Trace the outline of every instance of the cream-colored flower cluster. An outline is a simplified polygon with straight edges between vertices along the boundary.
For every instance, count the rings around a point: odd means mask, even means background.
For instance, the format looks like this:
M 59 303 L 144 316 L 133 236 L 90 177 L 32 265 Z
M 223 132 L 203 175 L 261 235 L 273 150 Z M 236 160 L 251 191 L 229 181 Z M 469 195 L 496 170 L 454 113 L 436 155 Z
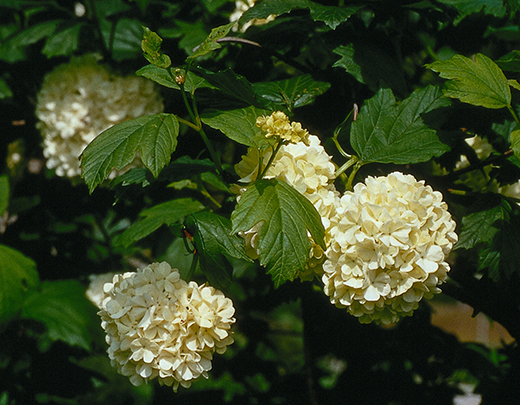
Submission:
M 74 59 L 69 63 L 61 65 L 45 76 L 43 84 L 37 97 L 36 114 L 39 120 L 37 126 L 43 137 L 43 152 L 49 169 L 55 169 L 58 176 L 76 177 L 80 174 L 79 156 L 87 145 L 103 131 L 118 123 L 144 115 L 159 113 L 164 109 L 162 99 L 154 83 L 146 79 L 135 76 L 121 77 L 113 74 L 105 67 L 99 64 L 96 55 L 88 55 Z
M 104 285 L 106 297 L 101 305 L 100 313 L 103 328 L 107 334 L 106 339 L 109 346 L 107 351 L 112 364 L 121 374 L 129 377 L 132 384 L 139 385 L 157 377 L 161 385 L 173 386 L 174 391 L 180 385 L 187 388 L 195 380 L 202 376 L 207 378 L 207 373 L 212 367 L 211 361 L 214 352 L 224 353 L 233 340 L 230 334 L 230 327 L 235 322 L 233 302 L 213 287 L 192 282 L 188 283 L 180 279 L 179 272 L 167 263 L 163 262 L 152 264 L 137 271 L 114 276 L 112 282 Z
M 301 123 L 297 122 L 291 122 L 284 112 L 280 111 L 277 111 L 268 116 L 261 116 L 257 118 L 256 125 L 266 132 L 266 138 L 274 137 L 278 137 L 291 143 L 295 144 L 302 141 L 305 145 L 309 145 L 309 134 L 307 130 L 302 128 Z
M 410 175 L 394 172 L 387 176 L 367 178 L 365 184 L 357 183 L 353 191 L 347 191 L 341 198 L 336 210 L 336 215 L 331 218 L 330 241 L 323 267 L 324 273 L 322 278 L 325 292 L 335 306 L 347 308 L 348 312 L 359 318 L 362 323 L 379 322 L 386 324 L 395 322 L 402 316 L 412 315 L 423 296 L 429 298 L 441 290 L 436 286 L 445 281 L 450 268 L 445 260 L 457 239 L 454 222 L 440 193 Z
M 329 229 L 330 223 L 329 219 L 335 212 L 335 206 L 339 198 L 339 194 L 332 183 L 335 177 L 335 167 L 331 160 L 331 156 L 327 154 L 317 136 L 311 135 L 308 138 L 308 145 L 302 142 L 286 144 L 281 147 L 264 176 L 266 178 L 277 178 L 284 181 L 303 195 L 313 204 L 320 215 L 325 229 Z M 255 148 L 249 148 L 247 153 L 235 167 L 236 172 L 241 178 L 241 182 L 250 182 L 257 178 L 259 170 L 259 161 L 267 162 L 271 158 L 272 151 L 268 149 L 262 152 Z M 320 246 L 313 243 L 308 262 L 308 267 L 306 271 L 299 274 L 300 278 L 307 280 L 313 278 L 315 272 L 320 274 L 323 252 Z M 261 224 L 257 224 L 252 229 L 238 234 L 245 239 L 246 252 L 253 258 L 258 258 L 257 239 L 258 230 Z
M 255 5 L 256 0 L 235 0 L 235 9 L 229 18 L 230 22 L 238 21 L 245 12 Z M 274 20 L 276 17 L 276 15 L 270 15 L 265 19 L 259 19 L 255 18 L 249 21 L 241 28 L 241 32 L 245 32 L 250 26 L 255 25 L 262 25 Z M 239 31 L 235 24 L 232 31 Z

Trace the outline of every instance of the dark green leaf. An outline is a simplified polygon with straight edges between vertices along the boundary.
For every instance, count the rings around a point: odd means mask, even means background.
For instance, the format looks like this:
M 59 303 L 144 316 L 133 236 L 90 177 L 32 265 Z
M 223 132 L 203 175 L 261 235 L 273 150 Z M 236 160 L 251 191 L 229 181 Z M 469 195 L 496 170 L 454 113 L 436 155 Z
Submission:
M 308 0 L 264 0 L 264 1 L 256 3 L 255 6 L 246 11 L 239 20 L 239 26 L 242 27 L 246 23 L 252 19 L 264 19 L 271 15 L 279 15 L 290 12 L 294 9 L 308 8 L 311 2 Z
M 232 233 L 249 230 L 255 225 L 261 223 L 258 235 L 258 246 L 260 253 L 260 264 L 267 267 L 267 272 L 271 274 L 276 287 L 288 280 L 293 280 L 297 273 L 304 270 L 311 245 L 307 232 L 311 234 L 314 241 L 324 247 L 324 229 L 319 215 L 313 205 L 303 196 L 284 182 L 277 179 L 270 180 L 260 180 L 251 185 L 241 198 L 231 216 L 233 226 Z
M 103 181 L 107 178 L 112 169 L 120 170 L 133 161 L 138 151 L 144 165 L 157 177 L 164 166 L 168 164 L 177 145 L 177 138 L 179 130 L 179 123 L 175 115 L 162 113 L 137 118 L 116 125 L 103 132 L 91 142 L 81 155 L 82 175 L 91 192 Z
M 330 84 L 326 82 L 322 82 L 313 80 L 310 74 L 299 76 L 293 78 L 280 81 L 271 82 L 255 83 L 251 86 L 257 95 L 266 101 L 265 105 L 273 110 L 283 107 L 290 111 L 296 108 L 307 105 L 313 102 L 316 96 L 320 95 L 329 89 Z
M 205 207 L 199 202 L 190 198 L 183 198 L 170 201 L 163 203 L 142 211 L 140 214 L 140 219 L 129 227 L 124 232 L 114 239 L 114 244 L 126 247 L 139 240 L 147 236 L 163 225 L 170 226 L 179 221 L 186 216 L 202 210 Z
M 447 151 L 448 147 L 439 141 L 435 131 L 424 124 L 421 114 L 446 105 L 450 102 L 443 97 L 439 89 L 432 86 L 417 90 L 398 105 L 390 89 L 382 89 L 362 107 L 351 127 L 351 144 L 363 163 L 374 162 L 404 164 L 416 163 L 426 161 Z
M 237 100 L 248 106 L 253 106 L 262 107 L 257 99 L 250 82 L 242 76 L 235 74 L 232 69 L 228 69 L 215 73 L 199 67 L 196 70 L 196 74 L 205 79 L 212 85 L 219 89 L 224 94 L 232 99 Z
M 0 324 L 5 322 L 16 316 L 22 307 L 24 297 L 32 290 L 37 289 L 39 282 L 39 277 L 36 268 L 35 262 L 16 250 L 4 245 L 0 245 Z
M 57 281 L 43 281 L 41 292 L 33 292 L 26 298 L 21 316 L 22 318 L 35 320 L 43 323 L 46 328 L 45 339 L 41 344 L 42 350 L 46 350 L 49 344 L 55 341 L 61 341 L 73 346 L 78 346 L 88 351 L 91 349 L 92 331 L 99 325 L 95 315 L 95 308 L 85 295 L 85 288 L 76 280 L 61 280 Z
M 231 29 L 235 24 L 235 22 L 230 22 L 230 23 L 214 28 L 209 35 L 197 48 L 187 59 L 194 58 L 205 55 L 209 53 L 214 50 L 221 48 L 221 45 L 217 41 L 227 35 Z
M 175 181 L 183 179 L 188 179 L 195 175 L 207 172 L 215 172 L 216 168 L 214 163 L 208 159 L 193 159 L 188 156 L 182 156 L 169 164 L 161 173 L 160 179 L 166 179 L 169 181 Z
M 509 85 L 507 80 L 501 69 L 490 59 L 482 54 L 477 54 L 474 61 L 462 55 L 455 55 L 447 61 L 437 61 L 431 64 L 427 65 L 427 67 L 438 73 L 442 77 L 448 79 L 444 92 L 447 97 L 451 97 L 459 99 L 463 102 L 488 108 L 501 108 L 510 106 L 511 100 L 511 94 Z
M 147 27 L 143 27 L 143 38 L 141 42 L 141 49 L 143 50 L 145 58 L 155 67 L 165 69 L 171 66 L 171 62 L 169 56 L 161 53 L 160 50 L 162 39 L 161 37 Z
M 482 10 L 484 14 L 488 14 L 493 15 L 497 17 L 504 17 L 506 10 L 501 0 L 437 0 L 441 3 L 451 6 L 455 8 L 459 11 L 461 15 L 460 19 L 468 15 L 480 12 Z
M 10 98 L 14 95 L 13 94 L 11 90 L 8 85 L 3 78 L 0 77 L 0 99 L 9 98 Z
M 375 93 L 380 87 L 389 87 L 395 91 L 403 95 L 407 94 L 407 84 L 402 69 L 388 53 L 381 49 L 377 48 L 374 44 L 366 42 L 362 42 L 345 46 L 340 46 L 332 51 L 342 57 L 332 65 L 335 67 L 342 67 L 358 81 L 369 86 Z
M 149 175 L 150 173 L 147 169 L 143 168 L 133 168 L 125 173 L 119 176 L 112 180 L 111 186 L 114 186 L 120 184 L 123 186 L 126 186 L 134 184 L 140 184 L 144 187 L 147 187 L 150 183 Z
M 520 158 L 520 125 L 516 125 L 511 132 L 509 140 L 510 140 L 511 146 L 515 155 L 515 156 Z
M 256 146 L 256 140 L 262 133 L 261 129 L 256 126 L 256 118 L 261 115 L 269 114 L 269 111 L 261 109 L 252 106 L 250 107 L 227 111 L 208 111 L 201 115 L 202 122 L 211 127 L 220 131 L 229 138 L 241 144 L 249 146 Z
M 332 29 L 335 30 L 338 25 L 346 21 L 362 7 L 360 6 L 347 7 L 325 6 L 320 4 L 314 3 L 310 3 L 310 12 L 311 16 L 314 21 L 321 21 L 323 22 Z
M 114 22 L 104 19 L 100 20 L 100 27 L 105 45 L 112 53 L 112 57 L 117 61 L 134 58 L 141 54 L 141 42 L 143 34 L 143 24 L 139 21 L 135 19 L 121 18 Z
M 245 253 L 243 239 L 235 235 L 231 234 L 231 223 L 229 219 L 207 211 L 202 211 L 187 217 L 184 223 L 188 232 L 192 237 L 192 242 L 200 259 L 201 268 L 211 284 L 219 288 L 224 288 L 230 284 L 233 268 L 226 257 L 231 257 L 251 261 Z
M 139 76 L 142 76 L 154 81 L 159 84 L 166 87 L 180 90 L 180 86 L 175 80 L 176 68 L 171 67 L 167 69 L 161 68 L 151 64 L 140 69 L 135 73 Z M 189 71 L 187 76 L 185 76 L 184 89 L 193 95 L 196 89 L 205 87 L 210 88 L 215 88 L 204 79 Z
M 9 177 L 6 175 L 0 175 L 0 217 L 2 217 L 5 211 L 8 209 L 10 197 L 10 186 Z
M 70 55 L 78 49 L 80 32 L 81 28 L 84 24 L 82 23 L 78 23 L 71 26 L 66 26 L 62 29 L 60 29 L 49 36 L 42 51 L 43 54 L 50 58 L 55 56 Z

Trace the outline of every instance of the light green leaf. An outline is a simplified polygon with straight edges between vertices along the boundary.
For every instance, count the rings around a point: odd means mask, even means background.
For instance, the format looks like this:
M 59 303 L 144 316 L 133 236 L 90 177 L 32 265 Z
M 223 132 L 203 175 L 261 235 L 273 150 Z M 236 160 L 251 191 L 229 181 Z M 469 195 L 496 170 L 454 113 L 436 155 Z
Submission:
M 509 135 L 509 140 L 515 156 L 520 158 L 520 125 L 516 125 L 511 132 L 510 137 Z
M 137 76 L 142 76 L 154 81 L 159 84 L 166 87 L 180 90 L 180 87 L 174 78 L 176 73 L 176 68 L 171 67 L 167 69 L 161 68 L 152 64 L 143 67 L 136 72 Z M 193 95 L 196 89 L 205 87 L 208 88 L 215 88 L 204 79 L 189 71 L 187 76 L 185 75 L 184 89 Z M 167 71 L 171 71 L 171 74 Z
M 262 133 L 261 129 L 256 126 L 256 120 L 258 116 L 269 114 L 269 111 L 261 109 L 252 106 L 250 107 L 227 111 L 207 111 L 200 116 L 203 123 L 211 127 L 220 131 L 229 138 L 241 144 L 249 146 L 256 146 L 256 140 Z
M 517 90 L 520 90 L 520 82 L 519 84 L 517 80 L 508 80 L 508 83 L 509 85 Z
M 81 27 L 85 24 L 82 23 L 78 23 L 72 26 L 68 26 L 55 32 L 47 38 L 46 42 L 42 51 L 48 58 L 56 56 L 66 55 L 70 55 L 78 49 L 79 45 L 79 39 Z
M 217 41 L 227 35 L 231 29 L 236 23 L 231 21 L 230 23 L 214 28 L 209 35 L 197 48 L 192 55 L 188 56 L 188 59 L 194 58 L 205 55 L 209 53 L 214 50 L 221 48 L 221 45 Z
M 439 156 L 448 150 L 448 146 L 440 142 L 435 131 L 427 126 L 421 118 L 421 114 L 449 104 L 449 100 L 443 97 L 439 89 L 431 86 L 415 91 L 406 99 L 398 105 L 390 89 L 382 89 L 361 108 L 356 121 L 352 121 L 351 132 L 351 144 L 363 163 L 376 162 L 385 163 L 408 164 L 427 161 L 434 156 Z
M 9 205 L 10 195 L 10 186 L 9 177 L 6 175 L 0 175 L 0 217 L 2 216 L 7 209 Z
M 228 286 L 231 281 L 233 268 L 226 257 L 252 261 L 245 253 L 243 239 L 235 235 L 231 234 L 231 223 L 229 219 L 207 211 L 202 211 L 187 217 L 184 223 L 186 229 L 192 237 L 192 242 L 200 259 L 201 269 L 208 279 L 211 284 L 218 288 L 224 288 Z
M 4 79 L 0 77 L 0 99 L 9 98 L 10 98 L 14 95 L 13 94 L 11 90 L 8 85 Z
M 42 351 L 46 350 L 51 342 L 61 341 L 73 346 L 78 346 L 90 352 L 92 339 L 92 333 L 98 325 L 95 308 L 85 295 L 85 287 L 76 280 L 60 280 L 56 281 L 43 281 L 41 292 L 34 291 L 26 298 L 21 316 L 22 318 L 35 320 L 43 323 L 47 329 L 44 338 L 39 344 Z
M 315 242 L 324 248 L 324 229 L 319 215 L 313 205 L 303 196 L 283 181 L 276 179 L 270 180 L 259 180 L 252 185 L 248 189 L 242 196 L 231 216 L 232 225 L 232 233 L 249 230 L 255 225 L 261 223 L 258 235 L 258 246 L 260 253 L 260 265 L 267 267 L 267 272 L 271 274 L 276 287 L 288 280 L 293 280 L 299 271 L 304 271 L 311 244 L 307 232 L 309 232 Z
M 447 61 L 437 61 L 426 66 L 434 71 L 439 73 L 441 77 L 448 79 L 444 92 L 447 97 L 451 97 L 459 99 L 463 102 L 478 106 L 497 109 L 510 106 L 511 100 L 511 94 L 507 79 L 500 68 L 490 59 L 486 56 L 480 53 L 475 56 L 475 61 L 461 55 L 455 55 Z
M 203 210 L 205 207 L 199 201 L 189 198 L 182 198 L 162 203 L 148 209 L 144 210 L 140 213 L 140 219 L 129 227 L 121 234 L 114 238 L 114 244 L 126 247 L 139 240 L 149 235 L 163 225 L 169 226 L 181 220 L 185 217 L 196 212 Z
M 168 164 L 177 145 L 177 138 L 179 131 L 179 124 L 176 115 L 160 113 L 162 114 L 149 115 L 130 120 L 116 125 L 103 132 L 90 143 L 81 155 L 82 175 L 91 193 L 102 181 L 107 178 L 112 169 L 120 170 L 134 160 L 136 153 L 140 151 L 140 157 L 144 165 L 157 177 L 164 166 Z
M 330 88 L 330 84 L 326 82 L 315 81 L 310 74 L 306 74 L 289 79 L 279 81 L 254 83 L 252 86 L 257 96 L 265 100 L 267 106 L 273 110 L 278 109 L 282 106 L 291 111 L 295 108 L 307 105 L 313 102 L 316 96 L 321 95 Z
M 321 21 L 323 22 L 332 29 L 335 30 L 337 26 L 346 21 L 362 7 L 360 6 L 347 7 L 325 6 L 320 4 L 314 3 L 310 3 L 310 12 L 311 16 L 314 21 Z
M 7 246 L 0 244 L 0 324 L 5 322 L 16 316 L 22 307 L 24 298 L 30 291 L 37 288 L 39 284 L 39 277 L 36 268 L 35 262 L 18 251 Z
M 163 40 L 160 36 L 146 27 L 143 27 L 143 38 L 141 42 L 141 49 L 143 50 L 145 58 L 152 64 L 152 66 L 164 69 L 170 67 L 171 63 L 171 59 L 166 55 L 160 52 L 160 47 Z

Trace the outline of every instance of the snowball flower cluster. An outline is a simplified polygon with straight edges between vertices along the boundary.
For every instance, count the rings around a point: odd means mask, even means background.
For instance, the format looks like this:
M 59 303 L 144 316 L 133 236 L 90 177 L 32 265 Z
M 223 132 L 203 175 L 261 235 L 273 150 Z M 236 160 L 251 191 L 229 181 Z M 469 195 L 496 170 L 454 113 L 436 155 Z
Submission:
M 339 198 L 339 194 L 332 183 L 335 177 L 335 167 L 331 160 L 331 156 L 327 154 L 318 137 L 313 135 L 308 135 L 308 144 L 301 142 L 293 144 L 282 145 L 264 176 L 266 178 L 277 178 L 284 181 L 294 188 L 309 200 L 320 214 L 325 230 L 329 229 L 330 223 L 329 219 L 335 212 L 335 206 Z M 260 170 L 259 161 L 268 162 L 273 152 L 269 149 L 262 151 L 251 147 L 241 161 L 235 167 L 236 172 L 241 178 L 241 182 L 247 183 L 256 179 Z M 307 270 L 300 273 L 299 277 L 306 280 L 312 278 L 315 272 L 319 273 L 321 269 L 320 265 L 323 257 L 323 249 L 312 241 L 313 245 L 309 257 Z M 245 239 L 246 253 L 253 258 L 258 258 L 257 239 L 258 231 L 261 224 L 257 224 L 250 230 L 238 233 Z
M 325 293 L 329 296 L 332 303 L 339 307 L 346 307 L 349 313 L 360 318 L 361 323 L 380 322 L 386 324 L 398 321 L 401 316 L 412 315 L 423 296 L 429 298 L 441 290 L 436 286 L 445 281 L 450 268 L 445 260 L 457 239 L 454 222 L 440 193 L 410 175 L 394 172 L 387 176 L 367 178 L 365 184 L 357 183 L 352 192 L 348 191 L 342 196 L 336 209 L 336 214 L 331 218 L 330 241 L 323 267 L 324 273 L 322 277 Z
M 161 385 L 173 386 L 174 391 L 180 385 L 187 388 L 195 380 L 202 376 L 207 378 L 207 373 L 212 367 L 212 356 L 214 352 L 222 354 L 233 341 L 229 329 L 235 321 L 232 301 L 212 287 L 192 282 L 188 283 L 180 279 L 178 270 L 172 269 L 167 262 L 152 264 L 137 271 L 114 276 L 112 282 L 104 285 L 106 297 L 101 305 L 101 324 L 107 335 L 106 340 L 109 346 L 107 351 L 112 364 L 136 386 L 157 377 Z
M 279 137 L 282 139 L 295 144 L 302 141 L 305 145 L 309 145 L 309 135 L 308 131 L 302 128 L 301 123 L 297 122 L 290 122 L 289 118 L 281 111 L 277 111 L 268 116 L 261 116 L 257 118 L 256 125 L 266 132 L 266 138 L 275 137 Z
M 58 176 L 76 177 L 80 174 L 79 156 L 87 145 L 103 131 L 118 123 L 144 115 L 158 113 L 163 110 L 163 103 L 159 93 L 153 82 L 141 77 L 132 76 L 122 77 L 114 75 L 105 67 L 98 64 L 98 58 L 94 55 L 88 55 L 74 59 L 69 63 L 61 65 L 46 75 L 41 89 L 37 97 L 36 114 L 39 120 L 37 126 L 43 137 L 43 152 L 49 169 L 55 169 Z

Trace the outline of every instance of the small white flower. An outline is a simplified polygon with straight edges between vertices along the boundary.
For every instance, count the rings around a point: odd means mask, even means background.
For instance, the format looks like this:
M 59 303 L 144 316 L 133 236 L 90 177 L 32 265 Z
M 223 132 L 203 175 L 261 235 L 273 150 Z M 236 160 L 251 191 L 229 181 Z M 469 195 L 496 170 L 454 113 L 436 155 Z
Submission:
M 114 75 L 105 67 L 99 64 L 96 55 L 86 55 L 59 66 L 46 76 L 37 98 L 36 113 L 39 120 L 37 126 L 43 137 L 43 153 L 47 161 L 47 168 L 55 169 L 57 176 L 66 176 L 72 178 L 80 174 L 79 156 L 88 144 L 103 131 L 118 123 L 144 115 L 158 113 L 163 110 L 163 102 L 153 82 L 137 76 L 122 77 Z M 132 165 L 139 165 L 138 157 Z
M 336 208 L 336 213 L 330 220 L 330 242 L 323 267 L 324 273 L 322 278 L 325 292 L 335 306 L 344 307 L 364 323 L 375 321 L 387 324 L 397 321 L 400 317 L 413 314 L 423 296 L 429 298 L 440 291 L 437 285 L 445 281 L 450 266 L 444 261 L 457 239 L 454 222 L 440 193 L 410 175 L 394 172 L 387 176 L 366 178 L 366 184 L 358 183 L 354 188 L 354 192 L 345 192 Z
M 102 320 L 102 327 L 107 332 L 106 340 L 109 345 L 108 352 L 111 363 L 121 374 L 129 377 L 132 384 L 138 385 L 157 377 L 161 385 L 173 386 L 175 392 L 179 385 L 187 388 L 201 376 L 207 378 L 207 373 L 211 368 L 211 362 L 214 351 L 222 355 L 233 341 L 230 332 L 231 325 L 235 322 L 233 302 L 211 286 L 199 285 L 193 281 L 188 283 L 181 279 L 178 270 L 172 269 L 167 262 L 152 264 L 137 271 L 114 276 L 111 283 L 106 283 L 104 287 L 105 295 L 99 314 Z

